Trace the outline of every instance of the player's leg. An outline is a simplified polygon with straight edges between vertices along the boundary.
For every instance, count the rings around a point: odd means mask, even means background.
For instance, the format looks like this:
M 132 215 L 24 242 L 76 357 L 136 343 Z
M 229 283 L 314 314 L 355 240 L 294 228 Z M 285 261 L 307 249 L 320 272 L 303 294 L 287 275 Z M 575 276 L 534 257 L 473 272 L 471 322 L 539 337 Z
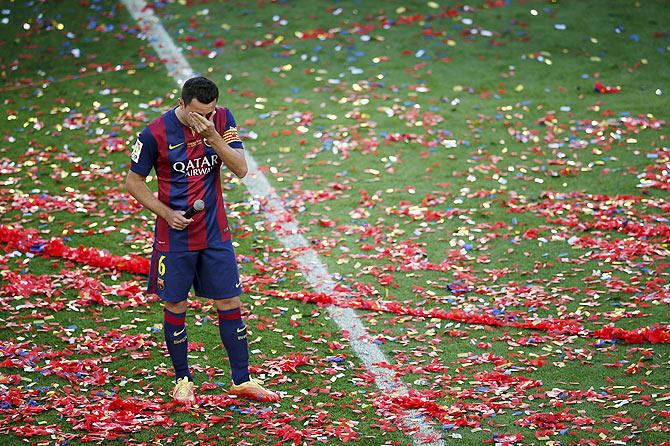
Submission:
M 188 346 L 188 340 L 185 323 L 187 307 L 187 300 L 183 300 L 175 303 L 165 301 L 163 310 L 164 320 L 163 326 L 166 345 L 172 361 L 175 374 L 175 381 L 185 377 L 192 382 L 192 376 L 189 369 L 187 360 Z
M 217 310 L 221 340 L 229 357 L 232 377 L 234 384 L 239 384 L 249 380 L 248 361 L 248 346 L 245 326 L 241 316 L 241 306 L 239 296 L 242 293 L 234 251 L 231 244 L 227 244 L 225 249 L 208 249 L 201 251 L 197 266 L 194 284 L 196 295 L 214 300 Z
M 249 372 L 249 357 L 246 327 L 242 318 L 240 295 L 242 290 L 232 243 L 228 243 L 224 249 L 207 249 L 201 252 L 198 264 L 194 286 L 197 296 L 213 299 L 218 312 L 219 331 L 222 342 L 229 358 L 233 383 L 230 393 L 261 401 L 278 401 L 279 397 L 276 393 L 266 390 L 255 380 L 251 379 Z
M 197 253 L 185 252 L 167 252 L 153 251 L 149 282 L 149 291 L 157 294 L 163 302 L 164 335 L 166 346 L 172 362 L 175 375 L 175 387 L 172 394 L 177 402 L 189 404 L 195 402 L 192 378 L 188 365 L 188 340 L 185 321 L 186 317 L 188 292 L 194 279 Z
M 229 358 L 233 383 L 237 385 L 249 380 L 249 373 L 248 364 L 249 360 L 248 345 L 246 327 L 242 319 L 240 298 L 236 296 L 231 298 L 213 299 L 217 309 L 220 336 Z

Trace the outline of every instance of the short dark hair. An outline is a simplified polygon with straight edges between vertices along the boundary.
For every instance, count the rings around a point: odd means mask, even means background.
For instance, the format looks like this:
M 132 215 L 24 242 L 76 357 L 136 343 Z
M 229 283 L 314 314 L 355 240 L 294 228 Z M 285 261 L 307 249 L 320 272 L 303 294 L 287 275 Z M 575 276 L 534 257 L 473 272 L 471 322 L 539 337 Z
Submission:
M 208 104 L 219 98 L 219 92 L 218 88 L 214 82 L 204 77 L 198 76 L 187 80 L 183 85 L 181 95 L 182 99 L 187 106 L 194 98 L 204 104 Z

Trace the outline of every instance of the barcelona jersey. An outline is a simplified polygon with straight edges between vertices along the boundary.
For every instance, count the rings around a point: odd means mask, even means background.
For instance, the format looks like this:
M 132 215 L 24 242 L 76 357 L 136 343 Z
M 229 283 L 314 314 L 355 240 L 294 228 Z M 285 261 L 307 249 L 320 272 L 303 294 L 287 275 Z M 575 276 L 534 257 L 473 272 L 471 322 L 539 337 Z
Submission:
M 205 204 L 204 210 L 196 213 L 191 224 L 181 231 L 170 228 L 165 219 L 157 217 L 155 232 L 155 248 L 163 252 L 190 251 L 212 248 L 221 248 L 231 237 L 220 182 L 220 169 L 222 162 L 207 140 L 179 121 L 175 113 L 175 108 L 154 120 L 141 132 L 131 154 L 131 170 L 141 176 L 146 177 L 154 168 L 158 179 L 158 199 L 172 209 L 186 211 L 197 200 L 203 200 Z M 243 144 L 239 137 L 233 115 L 228 109 L 217 107 L 214 117 L 215 128 L 231 148 L 244 149 Z

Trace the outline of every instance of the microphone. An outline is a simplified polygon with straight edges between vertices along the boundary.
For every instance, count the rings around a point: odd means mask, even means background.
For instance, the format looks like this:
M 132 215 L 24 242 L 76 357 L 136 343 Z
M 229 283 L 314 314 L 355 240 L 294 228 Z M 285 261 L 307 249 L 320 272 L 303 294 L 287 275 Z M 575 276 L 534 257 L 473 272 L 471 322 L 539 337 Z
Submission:
M 193 217 L 196 213 L 203 210 L 205 206 L 204 205 L 204 201 L 199 199 L 194 202 L 193 206 L 192 206 L 183 214 L 184 218 L 188 218 L 189 219 Z

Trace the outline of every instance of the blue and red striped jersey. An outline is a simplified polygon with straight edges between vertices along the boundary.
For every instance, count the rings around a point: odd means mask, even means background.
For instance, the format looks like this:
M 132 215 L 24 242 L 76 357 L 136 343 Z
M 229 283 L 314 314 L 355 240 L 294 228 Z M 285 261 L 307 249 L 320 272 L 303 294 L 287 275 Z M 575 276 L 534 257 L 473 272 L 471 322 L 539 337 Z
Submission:
M 187 210 L 196 200 L 201 199 L 205 204 L 205 209 L 195 214 L 193 221 L 185 230 L 180 231 L 170 228 L 165 219 L 158 216 L 155 229 L 155 247 L 161 251 L 189 251 L 221 246 L 231 238 L 220 182 L 220 169 L 222 162 L 214 150 L 203 137 L 179 121 L 175 113 L 175 108 L 154 120 L 140 133 L 131 154 L 131 170 L 145 178 L 154 168 L 156 173 L 158 182 L 158 199 L 172 209 Z M 239 137 L 233 115 L 228 109 L 217 107 L 214 117 L 215 128 L 230 147 L 244 149 L 243 144 Z

